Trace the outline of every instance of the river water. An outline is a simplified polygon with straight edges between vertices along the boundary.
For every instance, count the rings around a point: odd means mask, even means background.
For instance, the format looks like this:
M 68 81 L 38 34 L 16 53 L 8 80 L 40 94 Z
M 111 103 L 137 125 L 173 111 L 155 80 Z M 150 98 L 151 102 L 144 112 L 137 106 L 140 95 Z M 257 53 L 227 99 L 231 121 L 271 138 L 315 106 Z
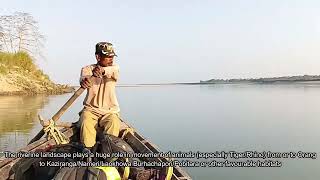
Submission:
M 246 151 L 297 152 L 313 152 L 319 154 L 320 150 L 320 123 L 319 119 L 320 115 L 320 84 L 314 83 L 305 83 L 307 84 L 257 85 L 234 84 L 230 85 L 181 85 L 147 86 L 117 87 L 117 93 L 121 109 L 121 116 L 132 125 L 145 137 L 160 147 L 164 151 L 184 152 L 193 151 L 210 152 L 231 151 L 242 152 Z M 0 96 L 0 151 L 15 151 L 22 147 L 39 131 L 40 127 L 37 118 L 38 113 L 47 120 L 61 107 L 71 94 L 51 96 Z M 320 163 L 319 158 L 301 158 L 275 159 L 282 163 L 282 167 L 256 167 L 252 168 L 228 167 L 193 167 L 185 168 L 190 175 L 196 180 L 229 179 L 241 179 L 245 180 L 252 179 L 266 180 L 273 179 L 285 180 L 318 179 L 320 175 Z M 77 114 L 81 109 L 84 96 L 81 96 L 71 108 L 62 116 L 61 121 L 78 121 Z M 197 161 L 221 161 L 224 159 L 201 159 Z

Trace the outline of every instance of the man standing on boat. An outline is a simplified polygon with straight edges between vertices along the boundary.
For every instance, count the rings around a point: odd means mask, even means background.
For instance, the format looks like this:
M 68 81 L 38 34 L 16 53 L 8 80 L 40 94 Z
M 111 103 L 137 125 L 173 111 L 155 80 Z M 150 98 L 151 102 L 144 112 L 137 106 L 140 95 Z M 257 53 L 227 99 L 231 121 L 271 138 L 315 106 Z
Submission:
M 115 87 L 119 76 L 119 66 L 113 63 L 114 56 L 117 56 L 114 51 L 112 43 L 106 42 L 100 42 L 96 44 L 95 51 L 95 56 L 98 64 L 94 64 L 83 67 L 81 71 L 80 86 L 87 89 L 87 94 L 85 98 L 83 103 L 84 107 L 81 113 L 80 120 L 81 125 L 80 134 L 80 139 L 83 144 L 88 148 L 92 147 L 96 142 L 96 128 L 101 126 L 104 130 L 104 133 L 113 135 L 118 137 L 120 128 L 120 121 L 119 114 L 120 110 L 115 91 Z M 91 76 L 95 76 L 90 80 Z

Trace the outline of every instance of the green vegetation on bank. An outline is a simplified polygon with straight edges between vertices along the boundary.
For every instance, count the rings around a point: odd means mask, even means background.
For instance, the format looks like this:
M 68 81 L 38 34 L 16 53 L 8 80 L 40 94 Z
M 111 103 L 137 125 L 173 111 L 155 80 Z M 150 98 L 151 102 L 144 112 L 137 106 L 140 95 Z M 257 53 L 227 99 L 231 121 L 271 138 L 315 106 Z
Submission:
M 44 74 L 43 71 L 38 68 L 34 63 L 32 58 L 25 52 L 10 53 L 4 52 L 0 52 L 0 94 L 44 94 L 42 93 L 49 94 L 58 94 L 72 91 L 71 87 L 64 85 L 55 84 L 50 80 L 48 75 Z
M 50 78 L 39 69 L 37 67 L 33 62 L 32 58 L 26 53 L 24 52 L 12 53 L 0 52 L 0 74 L 4 74 L 5 75 L 9 73 L 10 71 L 14 71 L 22 73 L 26 72 L 27 73 L 31 73 L 37 78 L 44 78 L 48 80 Z

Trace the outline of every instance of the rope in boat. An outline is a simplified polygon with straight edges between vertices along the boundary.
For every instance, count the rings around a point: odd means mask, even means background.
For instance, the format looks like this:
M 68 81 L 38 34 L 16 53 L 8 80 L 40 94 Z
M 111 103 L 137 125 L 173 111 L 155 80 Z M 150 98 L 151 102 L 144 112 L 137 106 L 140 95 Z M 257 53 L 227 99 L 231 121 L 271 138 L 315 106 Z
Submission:
M 62 133 L 60 131 L 56 126 L 54 121 L 51 119 L 49 121 L 49 125 L 45 127 L 43 127 L 44 132 L 48 135 L 48 139 L 53 138 L 55 141 L 57 145 L 62 144 L 67 144 L 69 141 L 67 137 Z

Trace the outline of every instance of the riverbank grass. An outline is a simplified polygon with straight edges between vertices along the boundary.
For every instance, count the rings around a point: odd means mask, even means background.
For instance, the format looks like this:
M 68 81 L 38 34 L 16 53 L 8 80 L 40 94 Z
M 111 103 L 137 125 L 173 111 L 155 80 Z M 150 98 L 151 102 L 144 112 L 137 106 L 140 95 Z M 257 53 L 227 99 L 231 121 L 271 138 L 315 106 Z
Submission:
M 25 52 L 9 53 L 4 52 L 0 52 L 0 94 L 44 94 L 42 93 L 51 94 L 59 94 L 72 91 L 71 87 L 64 85 L 56 84 L 50 80 L 49 76 L 47 75 L 40 69 L 36 66 L 31 56 Z

